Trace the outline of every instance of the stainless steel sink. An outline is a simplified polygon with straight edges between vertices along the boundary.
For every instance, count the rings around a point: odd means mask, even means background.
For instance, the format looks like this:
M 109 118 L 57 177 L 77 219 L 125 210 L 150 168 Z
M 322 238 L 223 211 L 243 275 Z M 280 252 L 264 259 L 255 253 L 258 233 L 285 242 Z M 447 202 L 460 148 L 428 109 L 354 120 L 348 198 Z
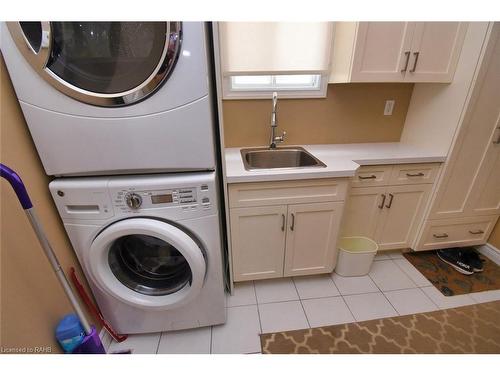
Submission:
M 281 147 L 276 149 L 262 148 L 241 149 L 241 153 L 245 169 L 248 170 L 271 169 L 290 169 L 303 168 L 326 167 L 325 164 L 301 147 Z

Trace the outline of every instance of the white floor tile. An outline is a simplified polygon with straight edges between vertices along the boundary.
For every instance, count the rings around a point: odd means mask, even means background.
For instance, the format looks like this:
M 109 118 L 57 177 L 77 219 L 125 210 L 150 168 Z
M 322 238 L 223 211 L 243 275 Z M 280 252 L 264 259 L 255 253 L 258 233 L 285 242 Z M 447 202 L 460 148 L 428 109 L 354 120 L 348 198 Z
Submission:
M 350 310 L 357 321 L 362 321 L 375 319 L 396 316 L 398 316 L 398 314 L 391 305 L 382 293 L 376 293 L 362 294 L 345 296 L 344 298 Z
M 291 278 L 283 278 L 277 279 L 255 281 L 255 287 L 258 304 L 264 303 L 279 302 L 285 301 L 300 300 L 298 295 L 294 284 Z
M 374 262 L 370 271 L 369 276 L 382 291 L 386 291 L 402 289 L 415 288 L 417 287 L 415 283 L 391 260 Z
M 110 353 L 117 351 L 132 349 L 132 354 L 156 354 L 160 338 L 160 333 L 152 333 L 150 334 L 139 334 L 129 335 L 127 339 L 123 342 L 119 343 L 113 340 L 109 348 Z
M 325 275 L 321 275 L 298 277 L 294 277 L 293 279 L 300 298 L 301 299 L 318 298 L 336 296 L 340 295 L 340 294 L 331 278 L 330 274 Z
M 254 284 L 252 280 L 248 282 L 240 282 L 234 284 L 233 295 L 227 294 L 226 297 L 226 306 L 229 307 L 248 305 L 255 304 L 257 303 L 256 298 Z
M 286 302 L 271 303 L 258 305 L 261 324 L 263 333 L 276 332 L 291 330 L 303 329 L 309 327 L 307 320 L 300 301 L 290 301 Z
M 248 306 L 240 306 L 227 308 L 227 320 L 225 324 L 212 327 L 212 353 L 227 354 L 237 353 L 241 354 L 259 352 L 261 348 L 259 336 L 260 332 L 259 313 L 258 315 L 257 305 L 250 305 Z
M 391 259 L 387 253 L 385 252 L 378 252 L 375 257 L 374 260 L 375 261 L 383 260 L 387 260 Z
M 470 296 L 466 294 L 454 296 L 444 296 L 438 289 L 433 286 L 428 286 L 430 287 L 425 287 L 421 288 L 424 293 L 441 309 L 445 309 L 474 304 L 475 302 Z
M 417 288 L 415 289 L 399 290 L 384 292 L 385 295 L 391 304 L 397 311 L 401 315 L 406 315 L 425 312 L 437 310 L 440 308 L 423 292 Z
M 500 290 L 489 290 L 491 291 L 478 292 L 469 294 L 469 295 L 472 299 L 478 303 L 482 303 L 500 300 Z
M 162 333 L 158 349 L 158 354 L 210 354 L 211 338 L 211 327 L 205 327 L 199 328 L 177 331 L 167 332 Z
M 311 327 L 318 327 L 345 323 L 354 322 L 354 318 L 342 297 L 330 297 L 328 298 L 323 298 L 303 300 L 302 303 L 309 323 Z
M 360 294 L 373 292 L 377 292 L 380 290 L 378 288 L 368 276 L 344 277 L 335 273 L 331 276 L 336 286 L 342 295 Z
M 109 351 L 109 347 L 111 344 L 111 343 L 113 340 L 112 336 L 104 329 L 102 329 L 99 335 L 104 348 L 107 353 Z
M 394 261 L 398 267 L 400 267 L 403 271 L 418 287 L 431 286 L 431 282 L 416 268 L 405 258 L 400 259 L 394 259 Z

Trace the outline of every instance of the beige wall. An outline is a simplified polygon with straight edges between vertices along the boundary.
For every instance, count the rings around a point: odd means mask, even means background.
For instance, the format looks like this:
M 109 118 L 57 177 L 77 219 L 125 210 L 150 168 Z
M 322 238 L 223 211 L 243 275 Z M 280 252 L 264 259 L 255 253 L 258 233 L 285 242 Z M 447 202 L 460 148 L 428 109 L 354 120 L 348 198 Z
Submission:
M 1 194 L 0 205 L 0 281 L 0 347 L 5 348 L 41 347 L 50 346 L 53 352 L 60 352 L 54 337 L 54 329 L 59 319 L 65 314 L 71 312 L 71 307 L 50 266 L 13 191 L 8 183 L 2 179 L 0 183 Z M 64 270 L 68 272 L 70 266 L 76 266 L 81 280 L 82 274 L 48 190 L 49 179 L 45 174 L 29 134 L 6 69 L 3 59 L 0 54 L 0 161 L 19 173 L 27 188 L 51 243 Z
M 284 99 L 279 101 L 278 122 L 280 134 L 285 129 L 287 135 L 285 144 L 318 144 L 337 143 L 390 142 L 399 141 L 401 135 L 414 84 L 388 83 L 352 84 L 329 84 L 327 98 L 323 99 Z M 271 100 L 224 100 L 223 105 L 225 147 L 254 146 L 262 146 L 268 144 L 271 107 Z M 385 101 L 389 99 L 396 99 L 393 116 L 383 116 Z
M 494 227 L 493 231 L 490 235 L 488 242 L 488 243 L 492 245 L 498 249 L 500 249 L 500 220 L 498 220 L 495 227 Z

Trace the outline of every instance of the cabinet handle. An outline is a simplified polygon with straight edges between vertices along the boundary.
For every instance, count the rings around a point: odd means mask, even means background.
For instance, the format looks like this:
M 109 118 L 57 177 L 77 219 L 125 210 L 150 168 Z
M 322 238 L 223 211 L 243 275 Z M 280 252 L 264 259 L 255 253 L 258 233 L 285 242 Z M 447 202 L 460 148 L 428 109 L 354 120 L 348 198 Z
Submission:
M 406 57 L 406 60 L 404 68 L 400 71 L 403 73 L 406 72 L 408 67 L 410 55 L 410 51 L 406 51 L 405 53 Z
M 291 216 L 292 220 L 290 228 L 291 232 L 292 231 L 294 230 L 295 218 L 294 214 L 292 212 Z
M 382 198 L 382 202 L 381 203 L 378 207 L 379 209 L 383 209 L 386 197 L 386 195 L 385 194 L 381 194 Z
M 420 172 L 418 173 L 413 174 L 411 173 L 406 173 L 406 176 L 409 177 L 421 177 L 425 175 L 424 173 Z
M 433 234 L 433 237 L 438 238 L 445 238 L 449 237 L 447 233 L 442 233 L 444 234 Z
M 479 230 L 475 231 L 469 230 L 469 233 L 475 235 L 480 234 L 484 234 L 484 231 L 483 230 Z
M 492 142 L 495 144 L 500 144 L 500 131 L 498 137 L 495 141 Z M 500 130 L 500 127 L 497 127 L 497 130 Z
M 409 72 L 413 73 L 414 72 L 415 72 L 419 56 L 419 52 L 414 52 L 414 56 L 415 58 L 414 63 L 412 68 Z
M 284 231 L 285 229 L 285 214 L 282 214 L 282 223 L 281 230 Z
M 375 175 L 372 175 L 368 176 L 358 176 L 358 178 L 362 180 L 371 179 L 375 179 L 378 177 Z
M 394 194 L 389 193 L 389 197 L 390 197 L 389 203 L 384 207 L 388 208 L 391 208 L 394 196 L 392 195 Z

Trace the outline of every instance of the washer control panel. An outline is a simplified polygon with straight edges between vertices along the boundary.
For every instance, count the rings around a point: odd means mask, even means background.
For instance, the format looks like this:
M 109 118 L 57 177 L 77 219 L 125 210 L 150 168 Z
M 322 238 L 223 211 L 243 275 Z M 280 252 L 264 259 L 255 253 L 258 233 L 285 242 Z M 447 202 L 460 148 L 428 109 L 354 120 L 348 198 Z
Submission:
M 198 187 L 187 187 L 159 190 L 137 190 L 134 188 L 126 188 L 115 191 L 115 195 L 113 198 L 113 202 L 116 208 L 123 212 L 132 212 L 140 210 L 170 207 L 178 207 L 184 210 L 209 209 L 211 204 L 209 194 L 209 189 L 207 185 L 201 185 Z

